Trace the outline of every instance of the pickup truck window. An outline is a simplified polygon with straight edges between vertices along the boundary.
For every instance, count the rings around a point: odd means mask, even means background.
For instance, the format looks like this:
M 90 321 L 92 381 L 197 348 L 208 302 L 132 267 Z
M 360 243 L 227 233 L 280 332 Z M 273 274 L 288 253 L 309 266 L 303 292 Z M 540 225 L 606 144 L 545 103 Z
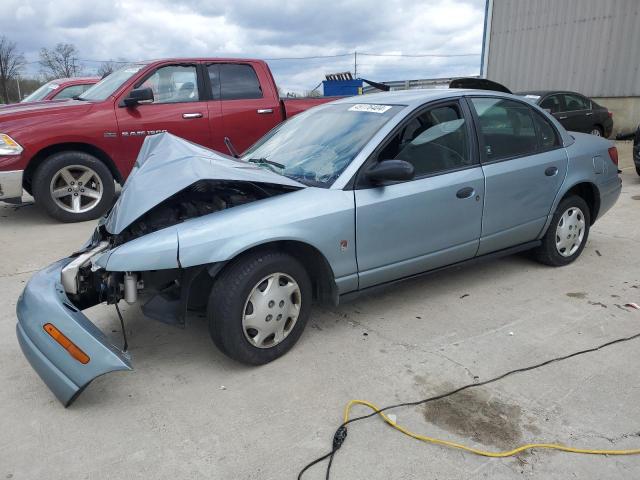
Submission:
M 263 98 L 263 93 L 258 78 L 252 66 L 247 64 L 219 64 L 219 69 L 220 95 L 222 100 L 251 99 Z M 215 85 L 212 78 L 212 89 L 215 90 Z M 209 68 L 211 78 L 211 70 L 212 64 Z M 216 98 L 214 94 L 213 98 Z
M 276 127 L 260 140 L 243 155 L 242 159 L 259 165 L 305 184 L 328 188 L 339 176 L 377 131 L 404 107 L 400 106 L 357 104 L 325 104 L 299 114 Z
M 79 99 L 91 101 L 101 101 L 105 100 L 121 87 L 128 80 L 142 69 L 144 65 L 138 64 L 134 64 L 125 67 L 112 73 L 90 88 L 80 95 Z
M 154 104 L 193 102 L 199 101 L 199 96 L 197 84 L 197 73 L 195 65 L 169 65 L 158 69 L 143 81 L 140 87 L 148 87 L 152 89 L 154 94 Z

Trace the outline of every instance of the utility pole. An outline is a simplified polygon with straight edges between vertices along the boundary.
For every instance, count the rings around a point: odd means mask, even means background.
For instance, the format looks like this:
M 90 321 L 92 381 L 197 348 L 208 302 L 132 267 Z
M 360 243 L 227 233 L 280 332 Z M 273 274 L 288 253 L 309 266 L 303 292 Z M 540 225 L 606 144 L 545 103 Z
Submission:
M 20 102 L 22 99 L 21 92 L 20 88 L 19 75 L 17 75 L 16 78 L 18 94 L 18 101 Z
M 354 78 L 357 78 L 357 51 L 354 51 Z

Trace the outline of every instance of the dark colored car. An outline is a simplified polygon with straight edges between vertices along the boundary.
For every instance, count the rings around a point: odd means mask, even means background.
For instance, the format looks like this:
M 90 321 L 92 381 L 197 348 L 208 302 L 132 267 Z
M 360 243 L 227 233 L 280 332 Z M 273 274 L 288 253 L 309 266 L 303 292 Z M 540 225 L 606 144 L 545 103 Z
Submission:
M 531 91 L 517 93 L 550 112 L 567 130 L 592 134 L 598 136 L 608 137 L 612 134 L 613 124 L 612 113 L 606 108 L 587 97 L 578 93 L 561 91 Z
M 636 170 L 639 176 L 640 174 L 640 124 L 636 131 L 634 139 L 633 150 L 633 158 Z

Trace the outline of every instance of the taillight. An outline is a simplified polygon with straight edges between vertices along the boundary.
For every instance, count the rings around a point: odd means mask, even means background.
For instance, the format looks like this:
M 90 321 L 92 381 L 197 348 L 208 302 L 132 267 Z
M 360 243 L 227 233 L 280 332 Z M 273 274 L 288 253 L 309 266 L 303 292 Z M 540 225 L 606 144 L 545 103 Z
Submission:
M 610 147 L 608 150 L 609 155 L 612 162 L 617 166 L 618 166 L 618 152 L 616 147 Z
M 51 323 L 46 323 L 43 327 L 46 332 L 58 343 L 76 360 L 83 364 L 87 364 L 90 360 L 89 356 L 78 347 L 61 332 Z
M 610 118 L 614 117 L 613 116 L 613 113 L 609 111 L 607 112 L 609 117 Z

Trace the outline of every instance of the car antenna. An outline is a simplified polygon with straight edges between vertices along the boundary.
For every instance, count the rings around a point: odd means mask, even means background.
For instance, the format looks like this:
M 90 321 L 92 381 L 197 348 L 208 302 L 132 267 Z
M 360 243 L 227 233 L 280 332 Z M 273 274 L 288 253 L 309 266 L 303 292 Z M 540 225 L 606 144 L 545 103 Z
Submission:
M 236 158 L 240 157 L 233 145 L 229 137 L 225 136 L 224 138 L 224 142 L 231 155 Z

